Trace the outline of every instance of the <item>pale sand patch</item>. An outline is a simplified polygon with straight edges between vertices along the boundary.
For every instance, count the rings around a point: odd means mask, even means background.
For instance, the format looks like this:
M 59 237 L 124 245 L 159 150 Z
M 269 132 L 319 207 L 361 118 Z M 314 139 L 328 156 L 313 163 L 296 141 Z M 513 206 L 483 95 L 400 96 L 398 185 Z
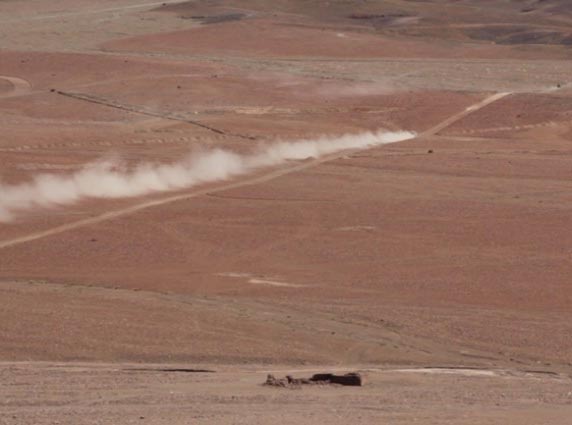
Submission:
M 260 279 L 252 278 L 254 279 L 249 279 L 249 283 L 253 284 L 262 285 L 266 285 L 280 287 L 286 287 L 297 288 L 303 287 L 307 286 L 305 285 L 283 282 L 276 281 L 264 279 Z
M 219 273 L 216 275 L 220 276 L 233 278 L 248 279 L 247 282 L 251 284 L 258 285 L 265 285 L 278 287 L 282 287 L 297 288 L 306 287 L 307 285 L 285 282 L 280 281 L 266 278 L 267 277 L 261 276 L 257 277 L 249 273 L 237 272 L 225 272 L 223 273 Z
M 500 375 L 496 372 L 491 370 L 473 369 L 451 368 L 413 368 L 411 369 L 398 369 L 392 370 L 392 372 L 405 373 L 414 373 L 437 374 L 450 374 L 468 376 L 484 376 L 488 377 Z

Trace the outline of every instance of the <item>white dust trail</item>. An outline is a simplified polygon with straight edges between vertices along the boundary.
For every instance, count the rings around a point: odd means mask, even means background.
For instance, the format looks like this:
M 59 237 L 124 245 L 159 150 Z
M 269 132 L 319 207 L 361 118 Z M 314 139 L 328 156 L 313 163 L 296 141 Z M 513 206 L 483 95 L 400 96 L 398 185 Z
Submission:
M 416 136 L 412 132 L 377 132 L 343 136 L 336 138 L 321 138 L 313 140 L 301 140 L 289 142 L 279 142 L 261 147 L 251 154 L 238 154 L 227 150 L 217 149 L 189 155 L 180 161 L 169 164 L 143 163 L 131 169 L 117 161 L 100 161 L 89 164 L 77 172 L 68 175 L 42 174 L 35 176 L 30 182 L 14 185 L 0 184 L 0 222 L 13 221 L 18 213 L 41 208 L 50 208 L 74 204 L 86 198 L 122 198 L 140 196 L 153 193 L 191 188 L 200 184 L 224 180 L 265 167 L 275 166 L 289 160 L 299 160 L 318 157 L 350 149 L 361 149 L 406 140 Z

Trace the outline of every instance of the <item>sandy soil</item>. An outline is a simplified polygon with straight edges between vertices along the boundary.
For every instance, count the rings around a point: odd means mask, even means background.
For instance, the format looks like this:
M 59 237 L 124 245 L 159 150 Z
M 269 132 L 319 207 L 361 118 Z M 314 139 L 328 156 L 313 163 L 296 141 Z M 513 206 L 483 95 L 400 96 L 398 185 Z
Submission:
M 415 139 L 362 151 L 343 152 L 315 160 L 293 161 L 231 180 L 186 190 L 127 199 L 87 200 L 65 208 L 33 209 L 0 226 L 0 424 L 187 423 L 309 423 L 568 424 L 571 412 L 572 308 L 570 244 L 572 110 L 571 11 L 565 1 L 449 1 L 327 2 L 238 0 L 181 2 L 0 0 L 0 180 L 7 184 L 24 183 L 40 173 L 69 174 L 91 161 L 116 155 L 131 165 L 146 161 L 170 164 L 193 150 L 220 147 L 242 153 L 274 141 L 379 130 L 417 132 Z M 362 371 L 367 379 L 364 388 L 319 387 L 285 390 L 261 386 L 267 372 L 300 376 L 326 370 Z M 167 369 L 209 369 L 214 373 L 172 372 Z
M 512 425 L 565 424 L 562 420 L 572 413 L 569 381 L 557 375 L 548 376 L 532 373 L 514 373 L 506 370 L 374 368 L 365 366 L 360 369 L 368 384 L 360 389 L 328 386 L 281 389 L 262 386 L 268 372 L 281 376 L 287 371 L 298 377 L 310 376 L 317 369 L 282 367 L 260 368 L 213 368 L 203 364 L 194 370 L 206 370 L 211 372 L 196 372 L 177 365 L 104 364 L 22 363 L 3 365 L 3 384 L 0 394 L 2 398 L 3 424 L 35 423 L 39 424 L 58 423 L 91 424 L 106 423 L 199 424 L 265 424 L 273 420 L 285 424 L 310 423 L 357 424 L 387 422 L 398 424 L 422 423 L 427 424 L 508 424 Z M 26 389 L 31 386 L 35 389 L 31 395 Z

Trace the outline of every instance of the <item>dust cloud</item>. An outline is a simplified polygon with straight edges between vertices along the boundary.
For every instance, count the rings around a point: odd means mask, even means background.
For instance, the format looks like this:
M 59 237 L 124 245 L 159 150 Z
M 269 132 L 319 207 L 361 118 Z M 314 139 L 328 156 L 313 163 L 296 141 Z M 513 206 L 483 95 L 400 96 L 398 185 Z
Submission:
M 276 166 L 289 160 L 301 160 L 309 158 L 316 158 L 350 149 L 361 149 L 411 139 L 416 135 L 410 132 L 385 132 L 381 131 L 342 136 L 335 138 L 325 137 L 312 140 L 300 140 L 288 142 L 278 142 L 262 146 L 248 154 L 240 154 L 221 149 L 215 149 L 191 154 L 179 161 L 170 164 L 144 163 L 130 168 L 118 160 L 102 160 L 88 164 L 76 172 L 67 175 L 55 174 L 40 174 L 34 177 L 28 182 L 14 185 L 0 184 L 0 222 L 6 223 L 14 220 L 18 214 L 26 211 L 71 205 L 88 198 L 123 198 L 140 196 L 160 192 L 188 189 L 201 184 L 225 180 L 265 167 Z

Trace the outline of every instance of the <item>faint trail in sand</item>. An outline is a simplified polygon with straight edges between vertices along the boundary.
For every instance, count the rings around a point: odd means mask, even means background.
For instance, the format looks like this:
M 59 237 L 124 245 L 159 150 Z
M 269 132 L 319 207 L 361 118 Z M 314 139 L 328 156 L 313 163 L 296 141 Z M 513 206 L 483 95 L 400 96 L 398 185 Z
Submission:
M 220 135 L 229 135 L 246 139 L 252 140 L 256 139 L 254 137 L 245 135 L 226 132 L 220 129 L 209 126 L 198 121 L 189 119 L 184 117 L 180 117 L 167 112 L 159 112 L 147 110 L 137 106 L 121 104 L 117 102 L 104 99 L 89 95 L 77 93 L 66 92 L 58 90 L 57 93 L 64 96 L 78 100 L 84 101 L 90 103 L 101 105 L 124 111 L 140 114 L 147 116 L 185 123 L 193 125 L 202 128 Z
M 456 367 L 424 366 L 407 368 L 383 367 L 373 364 L 359 364 L 350 366 L 328 365 L 311 365 L 300 367 L 285 367 L 281 365 L 245 367 L 234 367 L 231 372 L 225 368 L 219 369 L 187 368 L 183 368 L 180 363 L 145 363 L 144 367 L 139 363 L 125 362 L 115 363 L 80 361 L 68 362 L 46 361 L 11 361 L 0 361 L 0 368 L 9 368 L 47 370 L 56 370 L 62 372 L 100 372 L 110 371 L 115 373 L 120 371 L 163 372 L 175 371 L 193 373 L 243 374 L 248 375 L 266 375 L 270 373 L 321 373 L 325 370 L 334 373 L 346 373 L 357 370 L 363 373 L 396 374 L 430 374 L 453 375 L 468 377 L 483 377 L 508 379 L 515 378 L 522 380 L 544 379 L 553 380 L 570 380 L 566 374 L 556 372 L 539 370 L 525 370 L 512 368 L 492 367 Z
M 149 208 L 189 199 L 209 194 L 221 192 L 240 187 L 263 183 L 285 175 L 293 173 L 325 163 L 345 156 L 361 149 L 343 151 L 318 159 L 302 163 L 291 167 L 279 169 L 264 175 L 227 184 L 214 188 L 200 190 L 190 193 L 176 195 L 169 197 L 145 202 L 119 210 L 107 212 L 97 216 L 81 220 L 13 239 L 0 242 L 0 249 L 15 246 L 54 235 L 121 217 Z M 463 111 L 450 117 L 432 128 L 420 134 L 416 138 L 434 135 L 461 119 L 507 96 L 512 93 L 497 93 L 467 108 Z
M 7 93 L 0 96 L 0 98 L 5 98 L 14 96 L 18 96 L 26 93 L 31 90 L 31 84 L 27 81 L 23 79 L 15 77 L 7 76 L 0 75 L 0 78 L 9 82 L 13 85 L 13 90 Z
M 417 137 L 426 136 L 430 136 L 435 135 L 446 128 L 450 126 L 454 123 L 479 110 L 513 93 L 510 92 L 501 92 L 488 97 L 479 102 L 468 107 L 463 111 L 450 117 L 442 122 L 422 133 Z

